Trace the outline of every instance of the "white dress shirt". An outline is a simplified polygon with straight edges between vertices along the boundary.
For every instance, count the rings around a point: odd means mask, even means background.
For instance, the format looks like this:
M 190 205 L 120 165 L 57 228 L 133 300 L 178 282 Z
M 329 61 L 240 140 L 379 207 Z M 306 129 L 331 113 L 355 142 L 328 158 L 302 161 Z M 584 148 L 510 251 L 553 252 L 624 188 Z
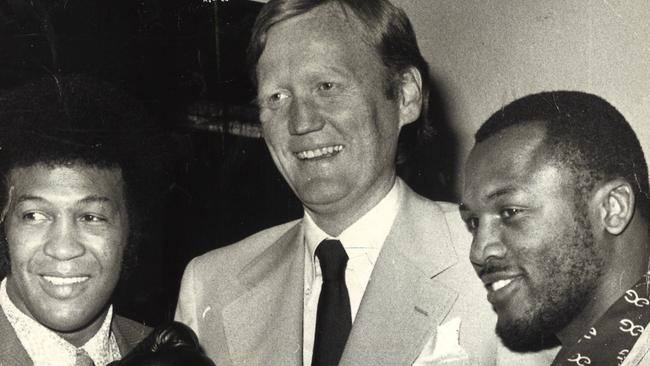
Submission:
M 35 366 L 74 366 L 76 357 L 77 348 L 52 331 L 25 314 L 15 306 L 7 294 L 5 277 L 0 284 L 0 305 L 9 322 L 15 331 L 18 339 Z M 113 314 L 112 305 L 111 305 L 101 326 L 97 333 L 81 347 L 90 357 L 97 366 L 103 366 L 113 361 L 122 358 L 114 335 L 111 329 L 111 325 Z
M 304 310 L 303 319 L 303 365 L 311 365 L 313 350 L 318 302 L 322 285 L 321 269 L 318 259 L 314 254 L 317 246 L 323 239 L 336 239 L 341 242 L 349 258 L 345 273 L 345 278 L 350 300 L 352 320 L 353 323 L 357 313 L 364 293 L 380 251 L 389 233 L 399 209 L 399 198 L 403 189 L 401 180 L 397 178 L 394 185 L 389 192 L 378 204 L 345 230 L 337 237 L 330 236 L 317 226 L 306 211 L 303 220 L 305 239 Z

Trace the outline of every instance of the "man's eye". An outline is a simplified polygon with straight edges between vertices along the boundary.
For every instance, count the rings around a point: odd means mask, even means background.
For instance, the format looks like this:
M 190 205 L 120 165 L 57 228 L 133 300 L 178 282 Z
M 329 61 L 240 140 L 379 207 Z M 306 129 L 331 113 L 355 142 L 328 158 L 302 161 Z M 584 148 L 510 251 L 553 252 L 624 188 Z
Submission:
M 476 217 L 470 217 L 464 220 L 468 229 L 470 232 L 474 232 L 478 227 L 479 223 L 479 219 Z
M 325 91 L 329 91 L 335 88 L 335 84 L 332 82 L 321 82 L 318 87 L 319 90 Z
M 84 222 L 93 223 L 105 222 L 107 220 L 106 219 L 100 216 L 95 215 L 91 214 L 85 214 L 80 217 L 80 221 Z
M 280 92 L 272 94 L 271 94 L 269 98 L 268 97 L 268 102 L 272 104 L 276 104 L 288 98 L 288 95 L 285 93 Z
M 521 210 L 516 208 L 508 208 L 501 210 L 500 215 L 503 218 L 507 219 L 511 218 L 515 216 L 521 212 Z
M 22 215 L 22 219 L 25 221 L 37 222 L 41 222 L 47 220 L 48 218 L 45 214 L 38 212 L 27 212 Z
M 267 109 L 274 110 L 279 108 L 285 104 L 287 99 L 291 96 L 285 92 L 275 92 L 277 93 L 268 94 L 258 97 L 258 106 L 263 109 L 265 108 Z

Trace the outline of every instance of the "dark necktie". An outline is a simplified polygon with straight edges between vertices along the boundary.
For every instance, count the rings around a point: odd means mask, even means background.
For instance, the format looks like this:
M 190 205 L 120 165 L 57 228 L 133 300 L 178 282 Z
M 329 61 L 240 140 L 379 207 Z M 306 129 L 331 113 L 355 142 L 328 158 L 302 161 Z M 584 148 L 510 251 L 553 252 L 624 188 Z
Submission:
M 345 282 L 345 273 L 348 257 L 341 243 L 337 240 L 325 240 L 320 243 L 315 252 L 320 262 L 323 282 L 318 305 L 314 346 L 312 361 L 312 366 L 337 366 L 340 359 L 351 328 L 351 312 L 348 292 Z

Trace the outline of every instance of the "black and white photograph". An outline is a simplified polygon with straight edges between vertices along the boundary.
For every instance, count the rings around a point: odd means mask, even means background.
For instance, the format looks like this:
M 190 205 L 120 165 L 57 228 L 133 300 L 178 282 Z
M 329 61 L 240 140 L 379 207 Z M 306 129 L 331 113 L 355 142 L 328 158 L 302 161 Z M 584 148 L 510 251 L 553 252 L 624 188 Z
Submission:
M 0 366 L 181 366 L 365 366 L 517 366 L 650 366 L 650 222 L 650 191 L 646 156 L 650 148 L 650 7 L 648 0 L 545 0 L 0 0 Z

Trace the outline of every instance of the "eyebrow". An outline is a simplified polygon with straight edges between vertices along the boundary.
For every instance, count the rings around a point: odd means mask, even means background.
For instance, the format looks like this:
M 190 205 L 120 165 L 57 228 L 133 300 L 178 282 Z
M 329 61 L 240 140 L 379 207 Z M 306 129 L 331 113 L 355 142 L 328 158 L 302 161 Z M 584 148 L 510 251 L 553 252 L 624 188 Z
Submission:
M 106 202 L 111 202 L 111 201 L 108 197 L 96 195 L 91 195 L 86 197 L 76 202 L 85 204 L 87 203 Z
M 492 200 L 508 194 L 510 194 L 518 190 L 515 187 L 511 186 L 507 186 L 502 188 L 501 188 L 489 194 L 487 197 L 488 200 Z
M 513 186 L 508 186 L 501 188 L 487 195 L 486 200 L 490 201 L 505 195 L 510 194 L 517 191 L 517 190 L 518 189 Z M 459 211 L 466 212 L 471 210 L 466 203 L 460 202 L 459 205 Z
M 112 202 L 108 197 L 97 195 L 89 195 L 77 201 L 76 203 L 81 204 L 85 204 L 101 202 Z M 47 200 L 40 196 L 30 195 L 20 195 L 16 200 L 16 204 L 19 204 L 23 202 L 30 201 L 46 202 Z
M 16 204 L 19 204 L 26 201 L 37 201 L 42 202 L 46 201 L 45 199 L 39 196 L 29 195 L 22 195 L 20 196 L 15 199 Z

